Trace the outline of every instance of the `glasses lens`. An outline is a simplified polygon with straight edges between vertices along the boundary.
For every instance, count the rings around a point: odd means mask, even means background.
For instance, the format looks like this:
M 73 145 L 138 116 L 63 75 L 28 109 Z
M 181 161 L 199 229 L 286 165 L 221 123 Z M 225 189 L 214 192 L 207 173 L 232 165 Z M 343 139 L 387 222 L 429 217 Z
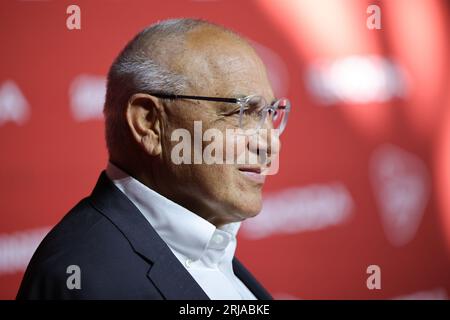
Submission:
M 288 99 L 284 98 L 278 100 L 270 106 L 269 106 L 264 98 L 260 96 L 251 96 L 241 105 L 240 126 L 242 130 L 257 130 L 261 128 L 267 120 L 271 123 L 272 128 L 279 130 L 279 135 L 283 131 L 286 125 L 289 111 L 290 111 L 290 103 Z
M 287 115 L 289 111 L 290 107 L 290 104 L 288 99 L 283 98 L 278 100 L 271 107 L 268 111 L 268 115 L 269 119 L 271 122 L 274 129 L 278 129 L 281 133 L 284 129 L 286 125 L 287 119 Z
M 260 125 L 261 119 L 267 104 L 266 100 L 260 96 L 251 96 L 241 105 L 240 122 L 240 126 L 242 130 L 257 129 Z
M 246 104 L 247 114 L 252 115 L 259 115 L 262 110 L 266 107 L 267 103 L 265 99 L 263 97 L 259 96 L 253 96 L 249 97 Z

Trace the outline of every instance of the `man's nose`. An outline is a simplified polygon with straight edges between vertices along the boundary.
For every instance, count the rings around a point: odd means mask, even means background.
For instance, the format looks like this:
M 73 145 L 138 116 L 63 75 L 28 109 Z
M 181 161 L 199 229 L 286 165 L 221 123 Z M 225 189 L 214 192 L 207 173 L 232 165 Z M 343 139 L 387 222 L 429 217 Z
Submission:
M 281 145 L 279 137 L 278 130 L 270 128 L 261 128 L 255 134 L 250 136 L 249 141 L 248 147 L 250 152 L 257 154 L 260 159 L 265 159 L 264 163 L 265 162 L 269 162 L 271 158 L 275 157 L 280 151 Z

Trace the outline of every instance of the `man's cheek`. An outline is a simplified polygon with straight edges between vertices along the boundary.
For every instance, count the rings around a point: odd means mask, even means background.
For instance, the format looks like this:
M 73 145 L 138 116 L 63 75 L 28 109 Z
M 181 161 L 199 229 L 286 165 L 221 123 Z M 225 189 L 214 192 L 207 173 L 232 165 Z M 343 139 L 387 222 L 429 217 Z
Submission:
M 228 131 L 225 135 L 224 150 L 225 163 L 230 165 L 231 164 L 246 164 L 247 147 L 247 140 L 246 136 L 237 133 L 233 131 L 233 132 Z

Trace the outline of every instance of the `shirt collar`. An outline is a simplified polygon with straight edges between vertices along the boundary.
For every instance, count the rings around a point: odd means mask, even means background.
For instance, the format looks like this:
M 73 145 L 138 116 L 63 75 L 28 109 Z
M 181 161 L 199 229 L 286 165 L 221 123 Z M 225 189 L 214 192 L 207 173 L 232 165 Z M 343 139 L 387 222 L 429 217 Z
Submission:
M 211 223 L 196 214 L 154 191 L 113 164 L 109 161 L 106 171 L 107 175 L 113 182 L 133 203 L 141 212 L 165 242 L 173 249 L 190 259 L 195 260 L 200 259 L 207 248 L 226 249 L 223 244 L 235 239 L 241 224 L 240 222 L 230 223 L 218 228 Z M 221 242 L 217 239 L 227 240 Z

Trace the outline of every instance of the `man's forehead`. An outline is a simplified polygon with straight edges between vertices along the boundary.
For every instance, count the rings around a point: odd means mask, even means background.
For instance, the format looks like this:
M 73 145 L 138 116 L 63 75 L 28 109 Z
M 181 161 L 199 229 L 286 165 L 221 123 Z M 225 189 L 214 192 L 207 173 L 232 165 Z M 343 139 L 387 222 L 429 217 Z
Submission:
M 214 26 L 206 26 L 197 28 L 187 33 L 184 43 L 184 49 L 181 54 L 174 57 L 173 62 L 174 71 L 184 74 L 191 80 L 192 87 L 190 94 L 230 97 L 240 97 L 257 94 L 269 99 L 273 98 L 272 90 L 268 81 L 264 65 L 254 50 L 246 41 L 231 33 Z
M 266 71 L 264 65 L 256 63 L 247 57 L 220 55 L 211 56 L 200 62 L 197 68 L 193 69 L 192 75 L 198 77 L 198 82 L 204 84 L 202 89 L 212 90 L 223 95 L 231 97 L 242 97 L 256 94 L 266 96 L 272 95 L 270 85 L 266 75 Z
M 230 44 L 234 43 L 239 44 L 246 44 L 245 40 L 223 28 L 217 26 L 209 25 L 204 25 L 193 29 L 186 33 L 185 39 L 188 47 L 196 47 L 194 46 L 204 47 L 211 44 L 217 44 L 221 43 L 224 44 L 228 43 Z
M 271 91 L 269 92 L 262 90 L 231 90 L 233 91 L 229 91 L 226 93 L 226 97 L 239 98 L 244 98 L 250 96 L 260 96 L 264 98 L 268 103 L 273 103 L 276 99 Z

